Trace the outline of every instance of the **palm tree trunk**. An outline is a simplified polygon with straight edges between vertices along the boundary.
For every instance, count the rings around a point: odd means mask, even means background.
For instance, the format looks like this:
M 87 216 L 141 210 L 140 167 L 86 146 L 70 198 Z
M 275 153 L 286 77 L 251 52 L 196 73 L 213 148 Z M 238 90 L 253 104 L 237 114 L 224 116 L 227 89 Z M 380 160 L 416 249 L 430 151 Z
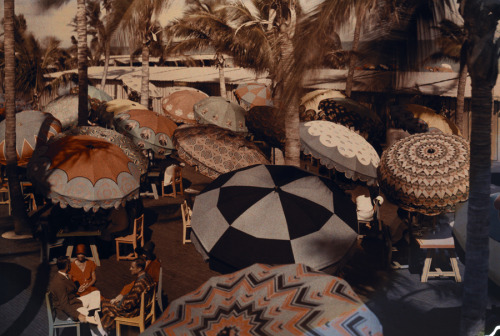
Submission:
M 149 107 L 149 49 L 145 39 L 144 38 L 142 48 L 142 66 L 141 89 L 141 99 L 140 103 L 144 106 Z
M 14 218 L 15 231 L 15 235 L 31 234 L 32 232 L 24 205 L 24 201 L 20 184 L 17 172 L 16 133 L 15 98 L 15 60 L 14 21 L 15 13 L 14 0 L 4 0 L 4 29 L 5 33 L 4 37 L 5 57 L 5 92 L 6 104 L 5 119 L 6 123 L 5 132 L 5 152 L 7 165 L 6 169 L 9 187 L 9 195 L 11 202 L 12 213 Z
M 218 54 L 216 55 L 217 59 L 217 65 L 219 72 L 220 93 L 220 96 L 226 99 L 227 99 L 226 85 L 225 80 L 224 68 L 225 64 L 225 60 L 223 56 L 223 55 Z
M 107 75 L 109 67 L 110 51 L 110 43 L 111 42 L 107 41 L 105 43 L 105 56 L 104 65 L 103 74 L 101 82 L 101 89 L 104 90 L 106 83 Z
M 78 125 L 83 126 L 87 125 L 88 117 L 88 87 L 87 64 L 87 37 L 86 2 L 85 0 L 77 0 L 77 25 L 78 47 L 78 59 L 79 93 L 78 116 Z
M 362 18 L 361 14 L 357 17 L 356 21 L 351 52 L 350 54 L 349 61 L 348 71 L 346 81 L 346 90 L 345 92 L 347 97 L 350 97 L 352 92 L 354 76 L 354 72 L 356 63 L 356 54 L 358 50 L 360 38 L 360 34 L 362 25 Z
M 470 193 L 468 207 L 466 251 L 463 302 L 461 313 L 460 335 L 465 336 L 478 335 L 484 333 L 487 300 L 489 252 L 489 219 L 491 168 L 491 128 L 492 102 L 492 90 L 496 83 L 498 72 L 498 58 L 493 38 L 495 34 L 499 10 L 486 6 L 482 0 L 469 0 L 461 4 L 461 12 L 468 35 L 467 63 L 471 81 L 472 90 L 471 109 L 472 117 L 471 121 L 470 158 Z
M 455 115 L 456 121 L 457 126 L 461 133 L 463 137 L 468 138 L 468 134 L 466 134 L 465 125 L 464 111 L 465 91 L 467 76 L 468 72 L 466 64 L 461 69 L 459 75 L 457 93 L 457 102 Z

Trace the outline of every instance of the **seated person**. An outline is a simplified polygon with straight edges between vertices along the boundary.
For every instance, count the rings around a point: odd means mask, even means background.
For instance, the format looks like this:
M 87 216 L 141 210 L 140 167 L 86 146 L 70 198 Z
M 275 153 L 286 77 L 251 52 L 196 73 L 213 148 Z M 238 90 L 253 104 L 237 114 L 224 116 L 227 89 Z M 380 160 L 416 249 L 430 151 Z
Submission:
M 155 243 L 149 240 L 142 248 L 140 247 L 136 248 L 135 252 L 146 261 L 145 271 L 150 275 L 156 284 L 160 281 L 159 277 L 159 273 L 161 265 L 161 261 L 158 259 L 154 253 Z M 122 292 L 121 290 L 120 294 L 116 297 L 121 300 L 130 290 L 134 284 L 134 282 L 131 282 L 123 287 Z
M 115 328 L 115 318 L 119 316 L 124 317 L 133 317 L 139 315 L 140 308 L 141 294 L 144 292 L 148 292 L 155 287 L 155 283 L 149 274 L 145 272 L 146 261 L 142 258 L 138 258 L 133 260 L 130 267 L 130 271 L 132 275 L 136 276 L 133 286 L 127 294 L 121 297 L 120 295 L 113 299 L 109 300 L 104 300 L 102 303 L 102 317 L 101 321 L 104 329 L 110 331 Z
M 71 267 L 71 262 L 67 256 L 62 256 L 57 259 L 57 265 L 58 271 L 52 279 L 49 288 L 52 298 L 53 307 L 58 318 L 62 320 L 70 319 L 82 322 L 87 322 L 92 324 L 90 328 L 92 335 L 108 335 L 102 327 L 99 315 L 94 313 L 100 308 L 101 296 L 98 290 L 92 292 L 82 297 L 77 297 L 77 288 L 75 284 L 70 278 L 68 274 Z
M 94 285 L 96 281 L 96 264 L 91 260 L 86 259 L 86 246 L 83 244 L 78 244 L 76 248 L 76 252 L 77 258 L 72 264 L 69 273 L 68 273 L 73 281 L 74 281 L 78 288 L 77 295 L 82 296 L 94 291 L 98 290 Z

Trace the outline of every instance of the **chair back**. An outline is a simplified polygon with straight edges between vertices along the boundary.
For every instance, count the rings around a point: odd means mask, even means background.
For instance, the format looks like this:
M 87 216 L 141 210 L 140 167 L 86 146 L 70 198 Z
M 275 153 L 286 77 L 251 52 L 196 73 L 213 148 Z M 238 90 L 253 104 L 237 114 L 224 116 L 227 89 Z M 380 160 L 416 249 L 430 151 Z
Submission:
M 54 324 L 54 313 L 52 309 L 52 301 L 51 294 L 50 292 L 46 292 L 45 298 L 47 310 L 49 326 L 49 330 L 53 330 Z
M 144 244 L 144 214 L 142 214 L 142 215 L 134 220 L 134 230 L 133 235 L 138 242 L 140 239 L 140 246 L 143 246 Z
M 189 236 L 188 231 L 191 227 L 191 216 L 192 212 L 187 203 L 185 199 L 184 201 L 181 205 L 181 210 L 183 225 L 183 235 L 182 239 L 184 244 L 187 242 L 191 242 L 191 240 Z
M 140 319 L 146 324 L 147 321 L 151 320 L 151 323 L 155 322 L 156 316 L 156 285 L 151 290 L 146 293 L 146 291 L 142 292 L 141 296 Z

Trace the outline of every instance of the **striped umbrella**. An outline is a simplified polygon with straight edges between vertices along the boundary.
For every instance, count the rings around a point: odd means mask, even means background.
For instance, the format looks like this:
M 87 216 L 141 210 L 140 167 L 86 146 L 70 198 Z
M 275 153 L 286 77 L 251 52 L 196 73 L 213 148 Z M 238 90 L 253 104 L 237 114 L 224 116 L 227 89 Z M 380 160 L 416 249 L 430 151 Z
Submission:
M 382 336 L 382 327 L 378 319 L 355 293 L 345 280 L 313 270 L 306 266 L 299 264 L 272 266 L 261 264 L 255 264 L 245 269 L 231 274 L 211 278 L 196 290 L 172 302 L 155 324 L 146 329 L 142 336 L 213 335 L 326 335 L 344 335 L 359 336 L 363 335 Z

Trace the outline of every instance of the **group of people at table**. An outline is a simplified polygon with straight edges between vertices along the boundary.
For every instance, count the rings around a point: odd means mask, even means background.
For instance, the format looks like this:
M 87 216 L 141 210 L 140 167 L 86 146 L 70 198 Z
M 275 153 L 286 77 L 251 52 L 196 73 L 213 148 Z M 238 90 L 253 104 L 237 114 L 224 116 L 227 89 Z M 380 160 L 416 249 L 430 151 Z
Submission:
M 96 286 L 96 264 L 91 260 L 86 258 L 87 252 L 86 245 L 80 243 L 76 248 L 76 258 L 72 263 L 67 256 L 62 256 L 57 259 L 57 267 L 58 271 L 53 277 L 49 286 L 49 291 L 52 298 L 52 304 L 58 318 L 62 320 L 69 319 L 89 324 L 92 335 L 107 335 L 115 329 L 115 318 L 119 316 L 126 317 L 139 316 L 141 294 L 150 292 L 158 282 L 161 264 L 154 254 L 154 243 L 150 241 L 142 247 L 137 248 L 136 253 L 140 256 L 131 262 L 130 269 L 131 274 L 136 277 L 134 281 L 124 286 L 119 295 L 112 299 L 104 298 Z

